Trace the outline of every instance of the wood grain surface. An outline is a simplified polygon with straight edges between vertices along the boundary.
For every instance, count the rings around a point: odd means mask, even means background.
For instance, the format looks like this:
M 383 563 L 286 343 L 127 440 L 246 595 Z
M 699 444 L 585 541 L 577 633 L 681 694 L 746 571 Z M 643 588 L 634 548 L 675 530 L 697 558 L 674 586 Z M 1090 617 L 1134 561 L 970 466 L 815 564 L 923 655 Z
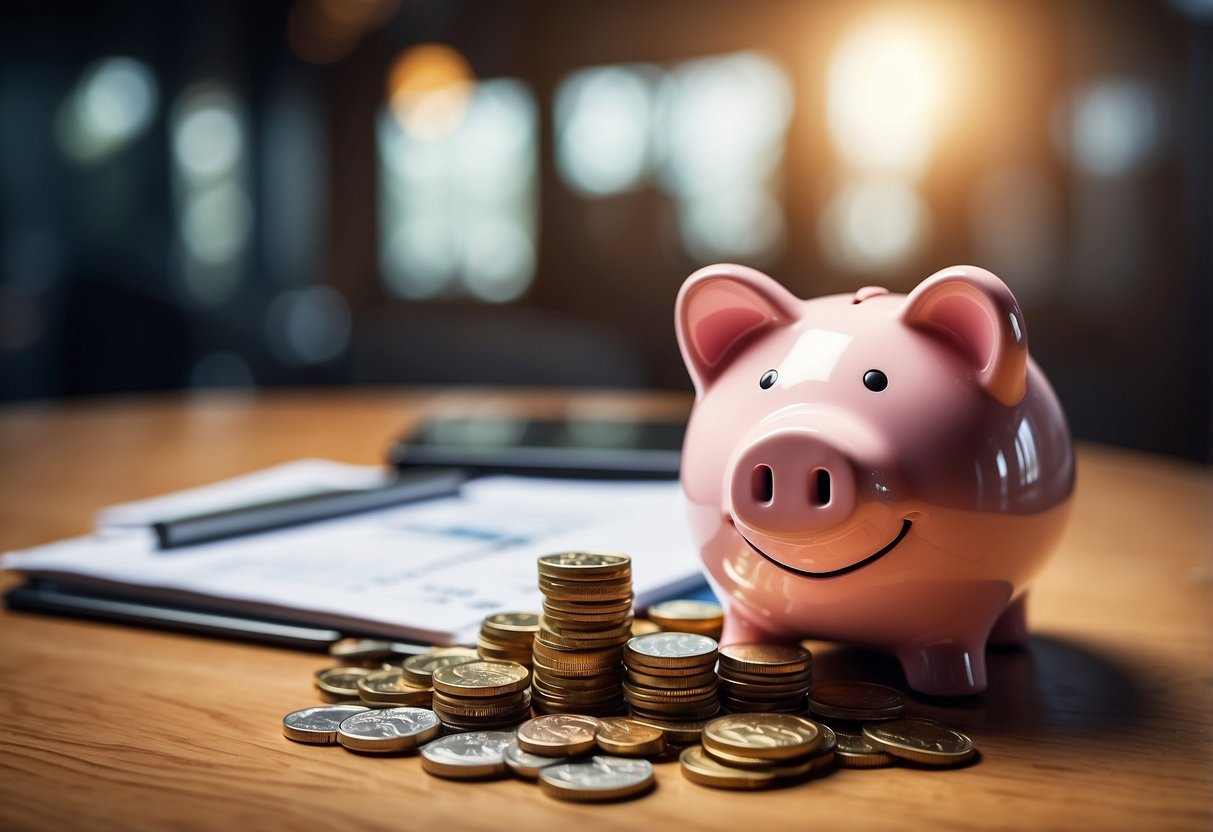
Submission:
M 310 675 L 329 663 L 323 655 L 5 611 L 0 614 L 0 693 L 5 721 L 0 737 L 0 829 L 259 829 L 636 830 L 883 829 L 1213 829 L 1213 477 L 1202 467 L 1106 448 L 1081 446 L 1075 512 L 1060 549 L 1034 587 L 1030 612 L 1034 636 L 1026 649 L 991 653 L 987 693 L 958 703 L 911 701 L 910 713 L 934 717 L 972 736 L 982 755 L 977 765 L 946 771 L 903 768 L 840 771 L 790 788 L 750 793 L 715 791 L 684 781 L 675 762 L 659 762 L 657 790 L 640 800 L 596 806 L 559 803 L 521 779 L 459 784 L 425 775 L 415 756 L 380 758 L 292 743 L 280 735 L 283 714 L 316 703 Z M 366 463 L 380 460 L 390 439 L 426 412 L 466 406 L 549 414 L 570 407 L 599 413 L 641 410 L 683 413 L 688 401 L 678 396 L 381 390 L 153 398 L 25 405 L 0 409 L 0 551 L 86 532 L 96 509 L 310 455 Z M 857 677 L 905 687 L 896 663 L 883 654 L 815 643 L 817 681 Z M 13 587 L 19 576 L 3 573 L 0 588 Z

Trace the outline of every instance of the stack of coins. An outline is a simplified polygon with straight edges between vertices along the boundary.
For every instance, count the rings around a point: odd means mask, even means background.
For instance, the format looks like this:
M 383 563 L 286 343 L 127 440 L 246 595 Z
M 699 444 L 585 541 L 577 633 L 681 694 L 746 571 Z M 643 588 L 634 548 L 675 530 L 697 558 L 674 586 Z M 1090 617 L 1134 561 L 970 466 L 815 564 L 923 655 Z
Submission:
M 647 611 L 648 618 L 662 630 L 672 632 L 683 632 L 703 635 L 719 640 L 723 626 L 723 609 L 718 603 L 695 600 L 675 599 L 652 605 Z
M 334 704 L 359 701 L 359 691 L 358 684 L 361 679 L 375 672 L 374 669 L 355 666 L 325 668 L 313 674 L 314 683 L 320 694 L 322 701 Z
M 533 647 L 533 708 L 538 714 L 575 713 L 599 716 L 618 714 L 624 709 L 621 659 L 624 645 L 631 634 L 632 608 L 631 561 L 627 555 L 595 552 L 571 552 L 543 556 L 538 559 L 539 587 L 544 595 L 543 614 Z
M 663 723 L 697 723 L 719 713 L 718 681 L 715 670 L 719 644 L 713 639 L 702 635 L 662 632 L 633 638 L 627 642 L 624 657 L 627 678 L 622 688 L 633 715 L 642 722 L 663 727 Z M 679 742 L 679 737 L 667 734 L 669 741 Z
M 702 744 L 686 748 L 679 759 L 683 775 L 694 782 L 718 788 L 733 789 L 755 789 L 775 786 L 833 767 L 835 738 L 832 730 L 801 716 L 775 713 L 749 713 L 718 717 L 705 725 L 702 735 Z
M 371 673 L 359 679 L 357 685 L 361 702 L 372 707 L 419 706 L 431 707 L 433 690 L 431 686 L 414 684 L 402 669 L 390 669 Z
M 538 613 L 530 612 L 509 612 L 487 616 L 482 623 L 476 650 L 481 658 L 491 660 L 512 660 L 528 667 L 532 667 L 532 653 L 534 638 L 539 628 L 540 617 Z
M 759 644 L 734 644 L 720 648 L 719 675 L 723 704 L 726 710 L 734 713 L 755 712 L 778 712 L 803 715 L 807 709 L 807 695 L 812 685 L 813 658 L 811 652 L 800 646 L 763 645 Z
M 446 728 L 456 731 L 484 730 L 513 727 L 530 716 L 531 696 L 528 687 L 530 675 L 527 668 L 515 662 L 480 660 L 438 668 L 433 673 L 433 710 Z

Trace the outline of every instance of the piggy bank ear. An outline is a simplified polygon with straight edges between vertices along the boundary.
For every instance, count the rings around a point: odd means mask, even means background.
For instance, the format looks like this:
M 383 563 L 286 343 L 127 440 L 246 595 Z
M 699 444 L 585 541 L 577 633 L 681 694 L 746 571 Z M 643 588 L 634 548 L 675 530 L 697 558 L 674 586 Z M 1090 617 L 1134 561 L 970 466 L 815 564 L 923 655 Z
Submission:
M 798 299 L 767 275 L 747 267 L 729 264 L 719 264 L 700 269 L 690 276 L 682 286 L 676 302 L 676 334 L 685 363 L 697 391 L 701 392 L 711 385 L 744 344 L 762 332 L 791 323 L 797 316 Z
M 1025 325 L 1017 302 L 1005 284 L 988 270 L 970 266 L 957 266 L 939 271 L 924 281 L 909 294 L 901 313 L 903 320 L 911 326 L 939 333 L 953 344 L 972 364 L 979 384 L 1001 403 L 1008 406 L 1016 405 L 1025 395 L 1028 351 Z

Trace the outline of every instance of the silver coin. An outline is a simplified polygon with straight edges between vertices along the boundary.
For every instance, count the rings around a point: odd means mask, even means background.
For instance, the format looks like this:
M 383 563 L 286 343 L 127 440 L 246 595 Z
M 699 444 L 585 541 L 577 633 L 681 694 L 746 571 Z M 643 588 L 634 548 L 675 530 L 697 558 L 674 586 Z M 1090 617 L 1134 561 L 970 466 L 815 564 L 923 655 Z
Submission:
M 632 638 L 627 642 L 627 649 L 636 654 L 661 658 L 687 658 L 707 655 L 718 649 L 718 641 L 702 635 L 673 632 L 660 632 Z
M 521 777 L 533 780 L 537 778 L 541 769 L 568 761 L 569 757 L 547 757 L 534 754 L 523 750 L 515 738 L 505 747 L 504 754 L 505 762 L 512 771 Z
M 341 723 L 337 732 L 337 739 L 340 744 L 353 750 L 382 753 L 409 750 L 438 736 L 441 731 L 441 725 L 437 716 L 431 710 L 413 707 L 396 707 L 372 710 L 350 716 Z
M 595 756 L 586 761 L 563 763 L 540 770 L 539 779 L 545 791 L 559 798 L 578 801 L 612 800 L 638 794 L 647 790 L 654 780 L 654 767 L 648 760 L 605 756 Z
M 331 705 L 305 708 L 288 714 L 282 720 L 284 736 L 296 742 L 316 744 L 332 744 L 337 742 L 337 732 L 341 722 L 351 716 L 369 710 L 364 705 Z
M 422 768 L 429 773 L 439 776 L 460 779 L 482 778 L 504 773 L 507 769 L 504 754 L 506 747 L 517 738 L 513 731 L 471 731 L 447 736 L 426 745 L 421 749 Z

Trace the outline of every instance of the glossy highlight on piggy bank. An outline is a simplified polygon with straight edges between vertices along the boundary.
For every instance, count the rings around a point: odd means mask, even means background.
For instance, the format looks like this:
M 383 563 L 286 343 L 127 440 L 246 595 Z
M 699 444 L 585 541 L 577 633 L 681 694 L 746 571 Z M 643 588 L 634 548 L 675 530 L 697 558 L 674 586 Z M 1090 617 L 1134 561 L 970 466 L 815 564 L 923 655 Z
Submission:
M 692 535 L 699 546 L 710 583 L 727 609 L 722 642 L 792 642 L 815 637 L 894 651 L 913 690 L 947 696 L 981 692 L 986 686 L 986 643 L 1018 643 L 1027 638 L 1026 601 L 1029 584 L 1045 563 L 1063 532 L 1075 483 L 1072 443 L 1063 410 L 1043 373 L 1029 356 L 1023 315 L 1007 286 L 990 272 L 969 265 L 943 269 L 903 296 L 878 287 L 804 301 L 759 271 L 733 264 L 699 269 L 682 286 L 676 305 L 676 333 L 697 394 L 683 449 L 681 475 Z

